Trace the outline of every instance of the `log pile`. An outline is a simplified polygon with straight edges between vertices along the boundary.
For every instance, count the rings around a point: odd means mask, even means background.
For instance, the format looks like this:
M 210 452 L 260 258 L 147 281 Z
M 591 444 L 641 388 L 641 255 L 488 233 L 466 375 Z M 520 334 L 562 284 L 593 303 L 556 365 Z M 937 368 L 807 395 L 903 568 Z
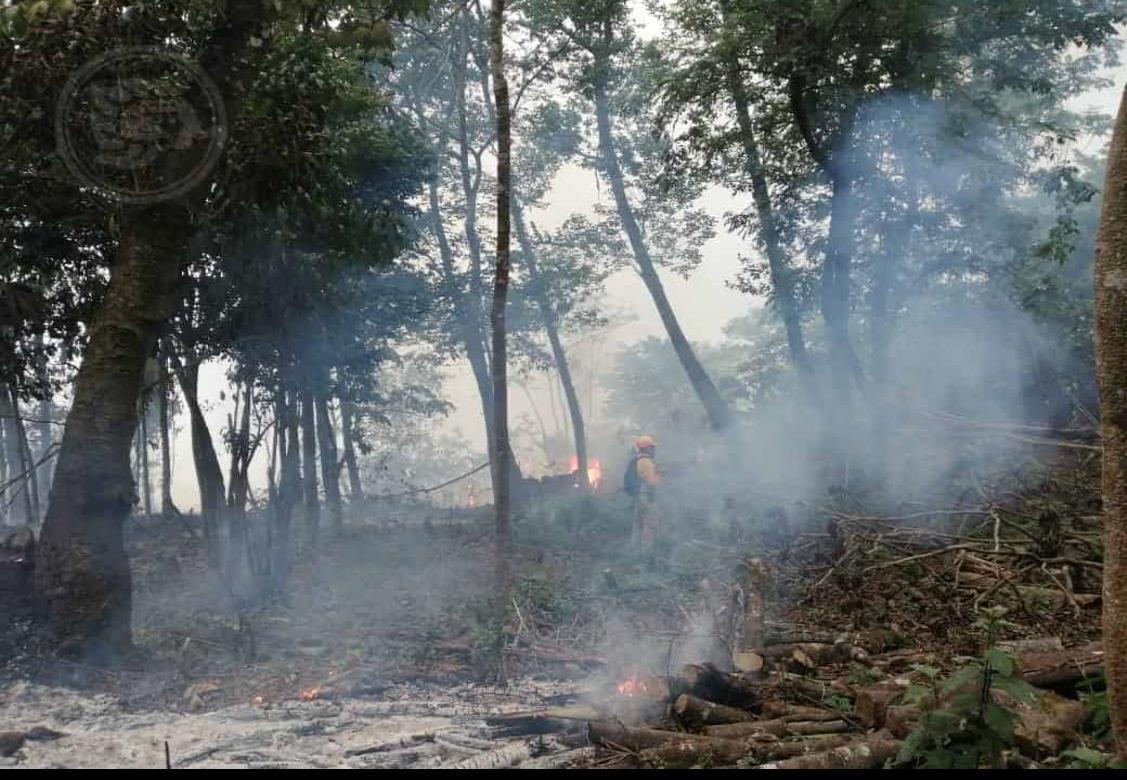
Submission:
M 644 725 L 629 725 L 621 719 L 607 716 L 587 722 L 587 739 L 600 750 L 600 761 L 641 768 L 754 767 L 789 769 L 878 768 L 894 764 L 904 740 L 920 725 L 921 711 L 903 700 L 910 683 L 908 674 L 888 670 L 901 668 L 903 659 L 934 659 L 921 651 L 900 650 L 872 655 L 850 642 L 784 643 L 759 648 L 764 665 L 760 673 L 726 672 L 710 665 L 688 665 L 670 682 L 664 717 Z M 1016 758 L 1028 764 L 1055 755 L 1075 742 L 1083 710 L 1078 702 L 1043 690 L 1037 705 L 1014 701 L 1003 703 L 1015 713 Z M 1097 645 L 1068 649 L 1056 638 L 1018 641 L 1008 647 L 1029 683 L 1049 687 L 1081 682 L 1100 672 L 1102 649 Z

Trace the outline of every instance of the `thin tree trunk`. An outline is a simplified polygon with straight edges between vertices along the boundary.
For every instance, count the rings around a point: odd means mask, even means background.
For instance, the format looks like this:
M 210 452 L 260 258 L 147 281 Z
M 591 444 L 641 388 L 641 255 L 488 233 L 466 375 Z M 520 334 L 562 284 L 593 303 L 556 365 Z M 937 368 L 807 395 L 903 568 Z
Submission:
M 159 395 L 160 438 L 161 456 L 161 514 L 166 519 L 180 512 L 173 503 L 172 492 L 171 435 L 170 430 L 169 400 L 172 389 L 168 370 L 167 357 L 162 355 L 160 359 L 161 363 L 161 375 L 158 389 Z
M 353 439 L 354 434 L 355 414 L 353 404 L 342 393 L 339 395 L 341 414 L 342 440 L 344 451 L 344 459 L 348 475 L 350 501 L 355 502 L 363 500 L 363 493 Z
M 1103 444 L 1103 505 L 1105 529 L 1103 583 L 1103 639 L 1110 714 L 1119 761 L 1127 761 L 1127 394 L 1124 390 L 1127 385 L 1127 94 L 1124 90 L 1110 148 L 1103 192 L 1103 201 L 1095 252 L 1095 335 L 1097 358 L 1097 374 L 1101 404 L 1101 433 Z
M 320 506 L 318 494 L 317 463 L 317 446 L 313 394 L 308 384 L 300 393 L 302 441 L 302 468 L 301 468 L 306 526 L 311 549 L 315 550 L 318 543 L 320 519 Z
M 225 550 L 223 536 L 225 531 L 224 514 L 226 504 L 223 474 L 210 431 L 198 399 L 198 365 L 194 363 L 185 365 L 177 361 L 176 371 L 189 414 L 193 457 L 200 497 L 201 515 L 207 543 L 208 566 L 213 571 L 222 571 Z
M 545 290 L 539 272 L 536 255 L 528 235 L 519 200 L 514 198 L 512 202 L 512 218 L 521 251 L 529 276 L 529 285 L 540 309 L 561 384 L 563 388 L 572 425 L 580 486 L 586 491 L 591 489 L 588 477 L 586 435 L 581 407 L 560 335 L 557 317 Z
M 506 324 L 506 309 L 510 270 L 510 216 L 511 160 L 510 111 L 508 85 L 504 70 L 504 47 L 503 43 L 505 0 L 492 0 L 490 19 L 490 59 L 497 119 L 497 212 L 496 257 L 491 318 L 492 327 L 494 419 L 495 437 L 493 479 L 496 527 L 495 531 L 497 579 L 499 603 L 505 608 L 509 581 L 511 449 L 509 445 Z
M 50 628 L 66 650 L 90 650 L 112 655 L 130 646 L 131 578 L 123 540 L 123 524 L 132 504 L 133 489 L 128 459 L 137 421 L 136 406 L 146 360 L 155 343 L 157 329 L 171 314 L 182 253 L 192 229 L 187 212 L 178 206 L 164 206 L 124 213 L 117 256 L 104 302 L 91 327 L 86 353 L 75 382 L 74 399 L 64 433 L 37 555 L 36 588 L 46 608 Z
M 802 329 L 800 309 L 796 297 L 792 271 L 789 267 L 780 244 L 774 212 L 760 150 L 756 138 L 748 99 L 735 55 L 729 50 L 723 55 L 728 90 L 734 106 L 745 156 L 745 168 L 751 180 L 753 198 L 759 223 L 759 233 L 767 259 L 774 295 L 774 302 L 784 323 L 790 357 L 812 402 L 817 402 L 819 395 L 812 363 L 807 350 Z M 728 0 L 724 0 L 720 6 L 726 23 L 728 18 Z
M 731 412 L 699 360 L 680 326 L 675 313 L 667 297 L 628 198 L 612 132 L 611 113 L 605 78 L 610 65 L 603 57 L 596 65 L 599 73 L 595 80 L 594 92 L 599 145 L 602 167 L 611 187 L 619 217 L 630 244 L 642 279 L 654 302 L 672 345 L 705 412 L 713 430 L 722 430 L 728 427 L 732 420 Z
M 249 464 L 253 456 L 250 439 L 251 411 L 253 399 L 251 382 L 247 380 L 242 391 L 241 407 L 237 407 L 237 414 L 230 419 L 230 427 L 238 426 L 233 438 L 231 464 L 228 485 L 227 510 L 230 535 L 230 554 L 228 560 L 228 572 L 232 582 L 241 581 L 240 568 L 244 563 L 253 571 L 253 566 L 248 557 L 249 553 L 246 509 L 249 492 Z M 240 394 L 236 388 L 236 399 Z
M 143 496 L 142 503 L 146 516 L 152 516 L 151 488 L 148 437 L 148 413 L 147 398 L 143 397 L 141 403 L 140 428 L 141 479 Z
M 318 439 L 320 447 L 322 478 L 325 488 L 326 503 L 328 506 L 334 534 L 339 535 L 343 529 L 343 509 L 341 501 L 339 468 L 338 463 L 338 451 L 326 396 L 321 393 L 315 398 Z
M 13 385 L 4 383 L 0 388 L 0 393 L 3 397 L 0 401 L 0 415 L 7 430 L 5 438 L 7 458 L 11 465 L 10 471 L 19 481 L 9 489 L 9 500 L 13 507 L 13 516 L 15 516 L 14 508 L 19 505 L 21 514 L 19 521 L 24 524 L 33 524 L 37 518 L 33 496 L 34 491 L 32 461 L 29 456 L 26 444 L 26 433 L 19 409 L 18 396 Z
M 40 509 L 40 493 L 38 473 L 39 469 L 27 435 L 27 427 L 20 413 L 18 394 L 14 385 L 10 385 L 11 403 L 14 414 L 13 421 L 20 451 L 20 462 L 27 476 L 25 509 L 28 513 L 28 522 L 32 524 L 38 523 L 41 518 Z

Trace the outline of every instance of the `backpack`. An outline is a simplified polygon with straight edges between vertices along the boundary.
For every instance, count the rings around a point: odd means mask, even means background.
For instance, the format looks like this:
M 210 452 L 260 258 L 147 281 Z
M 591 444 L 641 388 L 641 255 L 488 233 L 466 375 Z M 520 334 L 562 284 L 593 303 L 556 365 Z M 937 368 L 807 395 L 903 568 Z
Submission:
M 624 475 L 623 484 L 623 488 L 626 493 L 632 496 L 636 496 L 640 493 L 642 485 L 637 469 L 637 464 L 640 457 L 651 457 L 648 455 L 641 455 L 635 453 L 630 460 Z

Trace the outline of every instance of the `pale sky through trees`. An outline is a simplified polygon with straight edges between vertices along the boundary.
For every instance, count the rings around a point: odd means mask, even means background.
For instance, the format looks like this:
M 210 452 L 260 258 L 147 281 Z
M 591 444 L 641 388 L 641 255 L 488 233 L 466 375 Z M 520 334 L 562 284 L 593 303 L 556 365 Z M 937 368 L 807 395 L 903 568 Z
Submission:
M 728 287 L 739 271 L 739 256 L 756 251 L 751 242 L 724 229 L 724 213 L 746 208 L 745 195 L 734 196 L 713 186 L 700 203 L 717 221 L 717 235 L 702 248 L 703 261 L 687 281 L 667 272 L 661 278 L 688 338 L 695 342 L 715 342 L 721 339 L 727 323 L 762 305 L 761 301 Z M 597 353 L 601 369 L 611 366 L 616 352 L 623 346 L 650 336 L 666 337 L 649 295 L 635 272 L 625 269 L 608 280 L 604 307 L 621 323 L 595 340 L 584 338 L 568 341 L 579 364 Z M 600 185 L 594 170 L 572 165 L 560 171 L 546 200 L 547 207 L 531 211 L 531 221 L 545 228 L 553 228 L 573 213 L 591 214 L 596 203 L 612 206 L 610 191 Z M 477 392 L 467 361 L 460 360 L 447 366 L 443 394 L 456 409 L 440 426 L 443 431 L 460 434 L 474 451 L 485 453 L 485 434 Z M 175 421 L 179 428 L 174 444 L 174 498 L 181 508 L 198 510 L 199 501 L 186 418 L 182 416 Z M 201 395 L 214 434 L 222 430 L 231 400 L 220 401 L 220 393 L 227 389 L 222 366 L 208 364 L 201 371 Z M 1110 122 L 1127 79 L 1127 65 L 1121 65 L 1108 74 L 1113 85 L 1077 98 L 1070 108 L 1107 114 Z M 513 424 L 532 410 L 523 392 L 510 393 L 510 419 Z M 615 428 L 615 422 L 604 418 L 597 406 L 587 425 L 597 441 L 600 427 Z M 1086 138 L 1078 142 L 1081 151 L 1091 156 L 1101 151 L 1108 138 Z M 263 450 L 252 468 L 252 489 L 261 489 L 266 458 Z M 592 452 L 593 457 L 610 458 L 610 473 L 617 474 L 616 452 Z M 523 460 L 520 437 L 513 440 L 518 459 Z M 537 397 L 537 406 L 547 406 L 547 397 Z M 650 20 L 641 20 L 643 29 L 651 28 Z

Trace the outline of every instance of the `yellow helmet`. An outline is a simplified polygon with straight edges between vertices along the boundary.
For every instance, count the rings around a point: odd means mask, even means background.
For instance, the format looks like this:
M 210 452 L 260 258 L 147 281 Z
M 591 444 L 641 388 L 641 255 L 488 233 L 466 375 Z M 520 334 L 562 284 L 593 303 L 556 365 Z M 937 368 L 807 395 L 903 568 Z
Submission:
M 634 443 L 635 449 L 640 451 L 646 449 L 656 447 L 656 441 L 652 436 L 646 435 L 641 435 L 636 438 Z

